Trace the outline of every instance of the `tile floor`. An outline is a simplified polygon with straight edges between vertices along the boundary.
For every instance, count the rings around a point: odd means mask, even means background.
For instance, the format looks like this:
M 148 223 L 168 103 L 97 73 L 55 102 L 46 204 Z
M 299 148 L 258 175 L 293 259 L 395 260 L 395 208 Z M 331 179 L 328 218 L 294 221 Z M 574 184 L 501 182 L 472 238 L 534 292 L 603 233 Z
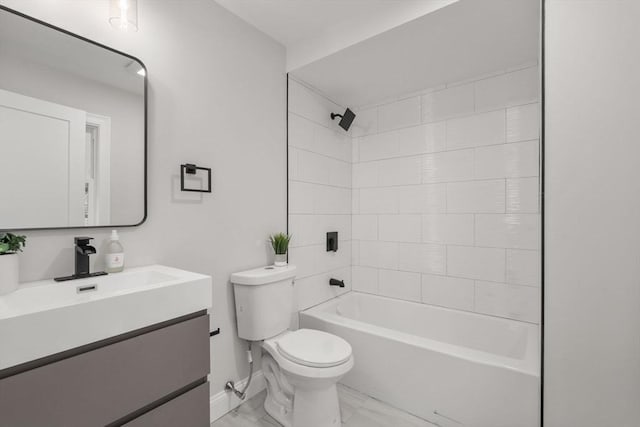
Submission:
M 435 425 L 390 406 L 347 387 L 339 385 L 338 390 L 342 414 L 342 422 L 344 427 L 431 427 Z M 211 427 L 280 427 L 278 423 L 265 412 L 263 404 L 266 394 L 265 390 L 220 419 L 211 424 Z

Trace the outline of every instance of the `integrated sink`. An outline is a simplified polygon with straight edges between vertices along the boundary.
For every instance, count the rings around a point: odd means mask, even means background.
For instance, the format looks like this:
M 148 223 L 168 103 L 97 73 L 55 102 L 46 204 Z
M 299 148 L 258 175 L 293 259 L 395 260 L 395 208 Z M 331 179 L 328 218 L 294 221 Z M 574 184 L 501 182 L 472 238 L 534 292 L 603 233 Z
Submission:
M 121 273 L 64 282 L 48 280 L 24 284 L 14 293 L 0 297 L 0 371 L 24 363 L 175 318 L 211 308 L 211 277 L 165 266 L 155 265 L 146 267 L 128 269 Z
M 113 296 L 137 291 L 141 288 L 158 285 L 170 281 L 180 280 L 181 275 L 177 274 L 171 275 L 166 272 L 166 267 L 154 266 L 141 269 L 131 269 L 121 273 L 62 282 L 57 282 L 48 280 L 23 284 L 18 291 L 0 298 L 0 320 L 17 315 L 21 315 L 31 312 L 36 312 L 51 308 L 56 308 Z

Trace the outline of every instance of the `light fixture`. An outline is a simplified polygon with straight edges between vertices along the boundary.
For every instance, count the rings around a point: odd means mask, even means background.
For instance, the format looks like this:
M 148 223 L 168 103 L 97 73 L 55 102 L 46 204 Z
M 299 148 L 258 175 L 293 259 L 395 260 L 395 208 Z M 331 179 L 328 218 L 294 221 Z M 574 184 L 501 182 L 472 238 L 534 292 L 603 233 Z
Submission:
M 110 7 L 109 22 L 113 27 L 125 31 L 138 31 L 137 0 L 109 0 Z
M 140 76 L 145 77 L 146 75 L 146 71 L 144 67 L 138 62 L 134 60 L 132 60 L 125 65 L 125 68 L 127 72 L 134 73 Z

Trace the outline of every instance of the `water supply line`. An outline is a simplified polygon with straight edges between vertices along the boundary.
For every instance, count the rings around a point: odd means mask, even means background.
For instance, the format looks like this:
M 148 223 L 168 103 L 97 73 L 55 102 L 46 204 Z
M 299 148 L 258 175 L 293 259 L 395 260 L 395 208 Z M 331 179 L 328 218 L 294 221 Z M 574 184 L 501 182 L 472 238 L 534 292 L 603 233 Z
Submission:
M 253 371 L 253 360 L 251 348 L 252 344 L 250 340 L 248 343 L 247 357 L 249 364 L 249 376 L 247 382 L 242 390 L 238 390 L 235 385 L 234 381 L 228 381 L 225 385 L 225 391 L 230 391 L 234 393 L 239 399 L 244 400 L 246 397 L 246 393 L 251 383 Z

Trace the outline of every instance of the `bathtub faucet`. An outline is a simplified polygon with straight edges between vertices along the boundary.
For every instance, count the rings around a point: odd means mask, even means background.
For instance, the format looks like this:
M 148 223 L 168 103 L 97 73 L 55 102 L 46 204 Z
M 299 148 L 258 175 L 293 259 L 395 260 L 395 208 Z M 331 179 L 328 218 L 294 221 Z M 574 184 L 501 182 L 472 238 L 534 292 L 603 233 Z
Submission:
M 341 288 L 344 288 L 345 286 L 344 282 L 345 281 L 332 278 L 331 278 L 329 282 L 330 286 L 337 286 Z

